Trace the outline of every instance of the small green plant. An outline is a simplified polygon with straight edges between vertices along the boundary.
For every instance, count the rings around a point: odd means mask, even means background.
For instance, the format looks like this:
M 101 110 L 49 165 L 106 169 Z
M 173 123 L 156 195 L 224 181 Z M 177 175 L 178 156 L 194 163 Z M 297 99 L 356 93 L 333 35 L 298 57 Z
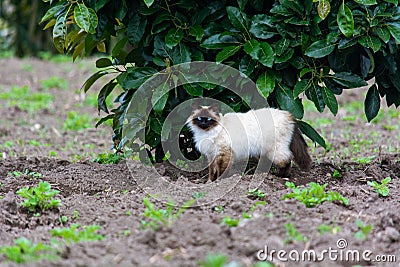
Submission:
M 22 237 L 14 240 L 15 245 L 9 246 L 0 247 L 0 254 L 4 255 L 8 261 L 19 263 L 24 263 L 42 260 L 43 259 L 51 260 L 58 259 L 53 248 L 49 246 L 42 243 L 33 244 L 31 241 Z
M 62 216 L 60 216 L 59 219 L 60 224 L 64 224 L 68 221 L 68 217 L 64 215 Z
M 342 174 L 337 170 L 335 169 L 332 175 L 334 179 L 335 178 L 342 178 Z
M 224 206 L 220 205 L 219 205 L 215 207 L 214 208 L 215 211 L 220 213 L 224 212 Z
M 228 264 L 227 262 L 228 260 L 226 256 L 222 254 L 210 254 L 206 256 L 205 260 L 199 262 L 199 266 L 202 267 L 220 267 L 235 266 L 239 266 L 236 264 L 231 264 L 233 263 Z
M 322 203 L 326 201 L 332 202 L 337 201 L 345 205 L 348 205 L 348 199 L 344 197 L 339 193 L 334 191 L 325 192 L 327 184 L 319 185 L 318 183 L 312 182 L 308 184 L 308 187 L 297 187 L 291 182 L 286 182 L 286 186 L 291 189 L 292 192 L 284 195 L 282 199 L 295 199 L 305 204 L 306 207 L 311 208 Z
M 230 217 L 231 216 L 227 216 L 222 219 L 221 223 L 226 225 L 230 227 L 234 227 L 238 226 L 239 222 L 239 219 L 235 219 Z
M 60 192 L 57 190 L 51 189 L 50 183 L 41 181 L 37 184 L 39 185 L 31 188 L 27 187 L 20 188 L 16 193 L 21 196 L 25 199 L 21 204 L 21 206 L 25 207 L 31 212 L 42 212 L 42 211 L 54 208 L 61 206 L 61 200 L 52 198 Z
M 372 187 L 373 187 L 378 194 L 383 197 L 387 197 L 389 194 L 389 189 L 387 186 L 387 184 L 391 181 L 391 177 L 387 177 L 380 182 L 381 183 L 374 181 L 367 181 L 367 184 Z
M 23 110 L 25 110 L 29 112 L 33 112 L 37 111 L 41 109 L 49 108 L 49 107 L 53 100 L 53 98 L 50 94 L 44 93 L 32 93 L 28 86 L 24 86 L 20 87 L 14 85 L 9 92 L 0 92 L 0 99 L 4 100 L 6 101 L 6 105 L 11 106 L 16 106 Z
M 93 119 L 88 116 L 89 115 L 84 114 L 80 115 L 78 112 L 74 111 L 71 111 L 67 112 L 67 119 L 65 120 L 63 128 L 66 130 L 78 131 L 89 128 L 93 128 Z
M 342 230 L 340 226 L 336 226 L 330 225 L 322 224 L 318 226 L 317 229 L 320 235 L 322 235 L 326 233 L 336 234 L 340 232 Z
M 111 153 L 109 153 L 105 152 L 107 153 L 102 153 L 98 154 L 98 157 L 90 161 L 102 164 L 117 164 L 119 163 L 121 159 L 125 158 L 125 156 L 121 154 Z
M 49 156 L 52 157 L 56 157 L 57 156 L 57 152 L 52 150 L 50 151 L 49 152 Z
M 60 89 L 64 90 L 68 89 L 68 81 L 61 77 L 55 76 L 53 76 L 49 78 L 44 80 L 40 80 L 39 82 L 41 86 L 42 89 L 48 91 L 46 90 L 53 89 Z
M 363 157 L 358 157 L 354 158 L 354 161 L 362 165 L 365 165 L 371 163 L 372 161 L 375 157 L 374 155 L 366 157 L 361 156 Z
M 28 170 L 23 171 L 25 172 L 15 171 L 7 173 L 15 177 L 16 178 L 17 178 L 23 175 L 26 175 L 33 178 L 38 178 L 42 177 L 42 174 L 37 172 L 31 172 Z
M 263 199 L 265 198 L 265 194 L 262 190 L 258 189 L 250 189 L 248 192 L 247 196 L 253 199 Z
M 286 230 L 286 238 L 284 239 L 284 243 L 289 243 L 295 241 L 307 242 L 307 238 L 297 231 L 293 223 L 291 222 L 292 223 L 287 223 L 284 225 Z
M 203 193 L 205 192 L 194 192 L 192 195 L 192 197 L 196 200 L 198 200 L 204 198 L 207 194 L 207 192 Z
M 147 198 L 143 198 L 143 203 L 145 207 L 145 211 L 144 211 L 143 215 L 146 219 L 141 221 L 141 227 L 145 229 L 149 227 L 155 230 L 159 228 L 163 225 L 169 227 L 177 220 L 184 211 L 192 205 L 196 200 L 192 199 L 186 202 L 175 212 L 174 203 L 172 202 L 167 203 L 166 209 L 157 209 L 153 203 Z
M 368 236 L 368 234 L 372 231 L 373 227 L 373 225 L 372 224 L 366 225 L 359 219 L 355 222 L 358 227 L 359 230 L 354 234 L 354 237 L 361 240 L 365 240 Z
M 184 170 L 188 170 L 189 169 L 189 165 L 186 161 L 179 159 L 177 159 L 176 164 L 177 167 Z
M 80 216 L 79 211 L 75 210 L 74 210 L 71 215 L 71 218 L 74 220 L 76 220 L 80 218 Z
M 97 225 L 91 225 L 80 227 L 80 225 L 78 224 L 72 224 L 70 227 L 64 228 L 55 229 L 50 231 L 52 235 L 52 236 L 61 238 L 65 241 L 64 242 L 68 244 L 81 242 L 94 241 L 103 240 L 104 236 L 100 234 L 96 233 L 101 227 Z M 78 229 L 81 228 L 81 230 Z

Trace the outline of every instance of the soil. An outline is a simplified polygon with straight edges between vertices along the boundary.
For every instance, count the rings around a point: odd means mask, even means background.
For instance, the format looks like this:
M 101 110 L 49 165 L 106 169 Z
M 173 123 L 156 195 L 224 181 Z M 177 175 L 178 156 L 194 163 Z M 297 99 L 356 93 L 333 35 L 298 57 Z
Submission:
M 106 126 L 76 130 L 66 130 L 64 124 L 69 110 L 98 119 L 97 108 L 86 104 L 85 95 L 78 90 L 93 71 L 94 63 L 90 60 L 77 63 L 8 58 L 0 60 L 0 92 L 9 92 L 13 86 L 28 86 L 31 92 L 48 92 L 54 97 L 47 108 L 31 112 L 15 105 L 4 99 L 0 100 L 0 246 L 11 246 L 16 238 L 25 237 L 35 243 L 52 244 L 50 230 L 77 223 L 83 226 L 95 224 L 100 226 L 98 233 L 104 235 L 104 240 L 64 245 L 58 249 L 58 258 L 52 261 L 27 262 L 21 266 L 198 266 L 208 255 L 224 254 L 228 262 L 235 262 L 240 266 L 251 266 L 258 262 L 257 253 L 261 250 L 284 250 L 288 253 L 292 251 L 314 250 L 321 258 L 324 250 L 337 250 L 337 261 L 325 255 L 324 261 L 281 261 L 274 255 L 273 261 L 276 266 L 372 266 L 378 264 L 376 256 L 382 255 L 393 262 L 378 263 L 382 266 L 400 266 L 400 160 L 399 110 L 384 108 L 374 123 L 367 123 L 363 111 L 362 102 L 366 92 L 365 88 L 346 91 L 339 98 L 340 110 L 336 118 L 327 111 L 320 114 L 308 105 L 305 119 L 327 138 L 328 150 L 309 143 L 313 161 L 313 167 L 308 173 L 293 167 L 290 178 L 279 178 L 270 173 L 241 176 L 237 174 L 210 184 L 199 182 L 199 175 L 181 172 L 165 164 L 157 166 L 158 174 L 150 167 L 133 160 L 123 160 L 116 164 L 100 164 L 92 161 L 99 153 L 112 152 L 111 129 Z M 56 197 L 63 203 L 59 208 L 46 211 L 38 216 L 19 206 L 23 199 L 15 193 L 20 187 L 37 185 L 39 180 L 47 181 L 60 192 Z M 282 200 L 283 196 L 291 191 L 284 185 L 288 181 L 300 186 L 313 182 L 327 185 L 326 190 L 337 191 L 349 200 L 348 206 L 335 202 L 325 202 L 311 209 L 296 200 Z M 143 201 L 147 196 L 157 208 L 165 208 L 165 202 L 173 200 L 178 206 L 194 196 L 198 200 L 175 220 L 155 230 L 151 228 L 143 229 L 145 207 Z M 381 197 L 366 181 L 380 181 L 386 177 L 391 177 L 388 197 Z M 68 81 L 68 89 L 51 88 L 45 90 L 40 82 L 53 76 L 62 77 Z M 357 219 L 374 227 L 364 240 L 355 237 L 355 233 L 360 230 L 356 223 Z M 284 226 L 292 222 L 295 228 L 306 240 L 301 241 L 291 240 Z M 248 190 L 255 185 L 266 194 L 259 199 L 248 196 Z M 231 227 L 222 222 L 227 216 L 239 220 L 238 225 Z M 0 254 L 0 266 L 17 266 Z M 360 261 L 352 257 L 348 260 L 343 255 L 349 252 L 360 252 Z M 323 224 L 334 229 L 321 235 L 317 228 Z M 95 94 L 105 79 L 96 84 L 91 94 Z M 371 250 L 370 261 L 361 255 Z M 32 172 L 41 173 L 41 177 L 28 174 Z M 342 177 L 333 177 L 336 169 Z M 348 242 L 346 247 L 339 247 L 344 241 Z M 65 215 L 68 221 L 59 220 Z M 17 178 L 14 172 L 22 173 Z M 341 230 L 335 231 L 337 225 Z

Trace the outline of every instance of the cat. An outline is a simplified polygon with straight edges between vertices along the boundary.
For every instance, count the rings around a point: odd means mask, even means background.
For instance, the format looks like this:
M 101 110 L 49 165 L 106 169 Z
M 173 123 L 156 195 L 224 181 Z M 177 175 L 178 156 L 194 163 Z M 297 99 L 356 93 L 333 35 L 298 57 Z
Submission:
M 307 150 L 307 145 L 300 131 L 297 126 L 296 120 L 290 112 L 271 108 L 264 108 L 255 110 L 251 110 L 245 113 L 227 113 L 223 115 L 220 113 L 217 105 L 206 106 L 202 106 L 197 103 L 193 103 L 192 108 L 192 113 L 186 122 L 193 134 L 195 145 L 198 151 L 206 157 L 209 163 L 209 180 L 214 181 L 220 176 L 236 161 L 248 160 L 251 156 L 259 159 L 259 165 L 269 166 L 266 161 L 272 162 L 277 169 L 277 176 L 286 177 L 290 174 L 292 158 L 300 168 L 309 171 L 312 160 Z

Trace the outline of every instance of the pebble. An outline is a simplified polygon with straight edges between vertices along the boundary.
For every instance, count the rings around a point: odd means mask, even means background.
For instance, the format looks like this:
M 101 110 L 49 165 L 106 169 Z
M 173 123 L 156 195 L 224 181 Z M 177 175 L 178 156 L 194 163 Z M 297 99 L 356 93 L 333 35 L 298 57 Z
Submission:
M 386 227 L 385 229 L 385 233 L 389 239 L 393 242 L 395 242 L 399 240 L 400 238 L 400 234 L 398 230 L 393 227 Z

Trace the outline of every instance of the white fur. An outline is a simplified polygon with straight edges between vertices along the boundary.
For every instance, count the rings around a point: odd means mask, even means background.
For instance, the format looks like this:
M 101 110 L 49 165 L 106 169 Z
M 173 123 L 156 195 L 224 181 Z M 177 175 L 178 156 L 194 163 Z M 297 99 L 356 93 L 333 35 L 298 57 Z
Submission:
M 201 129 L 194 125 L 189 120 L 189 125 L 194 135 L 194 139 L 197 149 L 209 159 L 213 159 L 223 147 L 231 148 L 235 160 L 247 160 L 248 157 L 266 157 L 277 164 L 289 161 L 292 157 L 292 153 L 290 150 L 290 141 L 291 143 L 294 127 L 294 122 L 289 112 L 270 108 L 262 108 L 264 109 L 252 110 L 246 113 L 228 113 L 220 117 L 219 125 L 207 131 Z

